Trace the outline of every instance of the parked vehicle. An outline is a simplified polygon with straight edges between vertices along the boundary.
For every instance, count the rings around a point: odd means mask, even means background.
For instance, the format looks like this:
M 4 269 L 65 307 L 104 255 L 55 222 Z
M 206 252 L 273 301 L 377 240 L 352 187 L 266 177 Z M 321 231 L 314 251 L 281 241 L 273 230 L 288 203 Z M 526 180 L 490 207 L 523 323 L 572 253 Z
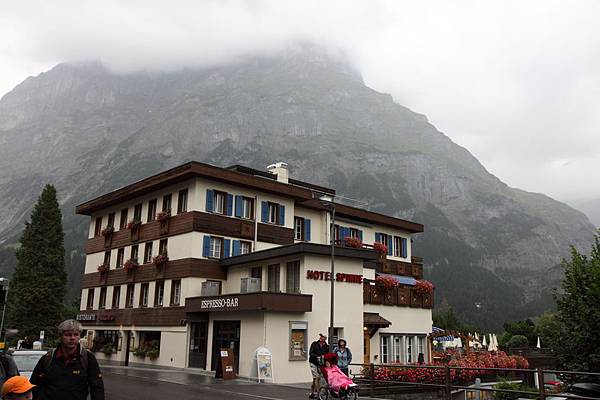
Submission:
M 11 354 L 18 368 L 20 375 L 30 378 L 34 368 L 42 356 L 46 354 L 46 351 L 34 350 L 17 350 Z
M 570 385 L 566 392 L 553 395 L 545 398 L 548 400 L 564 400 L 569 399 L 560 395 L 565 394 L 584 397 L 600 398 L 600 384 L 594 383 L 577 383 Z

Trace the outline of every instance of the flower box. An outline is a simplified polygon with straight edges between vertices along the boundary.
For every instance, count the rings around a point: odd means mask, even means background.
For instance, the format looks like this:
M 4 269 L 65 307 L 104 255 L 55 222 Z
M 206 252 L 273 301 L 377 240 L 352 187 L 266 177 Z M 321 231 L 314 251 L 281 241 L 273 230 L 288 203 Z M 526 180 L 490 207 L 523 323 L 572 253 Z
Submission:
M 430 282 L 426 280 L 417 280 L 414 288 L 417 295 L 421 296 L 430 295 L 433 293 L 434 289 L 434 285 Z
M 97 271 L 102 274 L 107 273 L 109 270 L 109 266 L 104 264 L 101 264 L 97 266 Z
M 359 238 L 353 237 L 345 237 L 344 240 L 344 244 L 346 247 L 357 248 L 361 248 L 363 247 L 363 243 Z
M 107 237 L 112 235 L 114 232 L 114 227 L 112 226 L 107 226 L 101 230 L 101 234 L 103 237 Z
M 165 265 L 167 264 L 168 260 L 169 260 L 167 255 L 165 254 L 160 254 L 154 257 L 153 256 L 152 262 L 157 268 L 161 268 Z
M 376 286 L 377 286 L 384 289 L 389 289 L 394 288 L 399 286 L 399 281 L 392 277 L 393 276 L 377 275 L 375 280 Z
M 162 211 L 156 214 L 156 220 L 160 222 L 161 224 L 165 223 L 169 220 L 170 216 L 170 212 L 168 211 Z
M 132 272 L 136 270 L 139 266 L 139 265 L 137 261 L 138 260 L 130 259 L 126 261 L 123 266 L 126 272 Z

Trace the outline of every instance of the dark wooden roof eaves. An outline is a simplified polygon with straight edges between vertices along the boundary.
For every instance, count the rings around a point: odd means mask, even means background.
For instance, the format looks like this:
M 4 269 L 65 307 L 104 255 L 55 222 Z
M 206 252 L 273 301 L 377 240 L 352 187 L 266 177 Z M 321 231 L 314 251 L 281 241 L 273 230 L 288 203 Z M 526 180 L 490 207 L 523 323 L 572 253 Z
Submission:
M 201 177 L 259 190 L 269 193 L 292 197 L 296 200 L 303 201 L 314 198 L 311 190 L 290 184 L 286 184 L 268 179 L 193 161 L 160 173 L 78 205 L 76 209 L 76 214 L 90 215 L 94 212 L 123 202 L 160 189 L 167 186 L 196 177 Z
M 331 256 L 331 247 L 328 245 L 308 243 L 298 243 L 291 245 L 277 247 L 247 254 L 233 257 L 225 258 L 220 260 L 220 265 L 225 266 L 234 266 L 257 262 L 269 259 L 299 254 L 313 254 Z M 377 259 L 377 254 L 374 250 L 343 247 L 335 246 L 335 257 L 341 257 L 356 258 L 364 260 L 373 260 Z
M 358 220 L 364 222 L 371 224 L 379 224 L 407 231 L 411 233 L 419 233 L 424 232 L 424 228 L 423 224 L 413 222 L 361 209 L 341 204 L 336 203 L 335 206 L 336 215 Z M 297 203 L 297 205 L 317 210 L 328 210 L 329 208 L 321 203 L 319 200 L 314 199 Z
M 244 173 L 260 176 L 269 179 L 276 180 L 277 176 L 268 172 L 258 170 L 248 167 L 235 164 L 225 169 L 238 171 Z M 301 181 L 295 179 L 289 178 L 288 180 L 291 184 L 299 186 L 308 188 L 316 191 L 333 195 L 336 193 L 334 189 L 329 188 Z
M 392 323 L 386 319 L 382 317 L 377 313 L 364 312 L 363 315 L 363 325 L 368 326 L 389 327 Z

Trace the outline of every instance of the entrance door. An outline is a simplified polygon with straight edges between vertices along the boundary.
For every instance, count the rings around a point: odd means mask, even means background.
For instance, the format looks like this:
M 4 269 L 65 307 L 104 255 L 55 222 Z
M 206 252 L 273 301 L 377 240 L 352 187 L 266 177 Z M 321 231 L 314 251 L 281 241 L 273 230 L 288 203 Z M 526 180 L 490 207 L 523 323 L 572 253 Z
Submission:
M 208 322 L 191 322 L 191 332 L 189 348 L 189 368 L 200 368 L 205 369 L 206 367 L 207 345 L 208 329 Z
M 370 338 L 369 331 L 365 329 L 364 334 L 364 342 L 363 346 L 364 350 L 364 361 L 363 359 L 364 364 L 370 364 Z
M 239 361 L 240 339 L 240 321 L 213 321 L 213 339 L 211 363 L 211 370 L 216 371 L 219 360 L 221 348 L 228 348 L 234 350 L 235 356 L 235 366 L 236 372 L 239 372 Z

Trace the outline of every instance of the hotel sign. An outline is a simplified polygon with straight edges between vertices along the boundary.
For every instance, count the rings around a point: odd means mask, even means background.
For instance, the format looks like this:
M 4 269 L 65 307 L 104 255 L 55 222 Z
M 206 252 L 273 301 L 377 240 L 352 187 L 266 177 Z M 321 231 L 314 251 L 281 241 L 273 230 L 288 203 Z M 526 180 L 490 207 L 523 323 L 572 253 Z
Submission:
M 353 283 L 357 283 L 361 284 L 363 280 L 363 275 L 340 273 L 336 273 L 334 281 Z M 307 279 L 320 280 L 331 281 L 331 273 L 326 271 L 307 270 Z
M 79 321 L 96 321 L 96 314 L 79 314 L 76 316 L 76 320 Z
M 201 309 L 211 310 L 212 309 L 220 309 L 239 308 L 239 297 L 228 297 L 226 298 L 221 298 L 201 300 Z

